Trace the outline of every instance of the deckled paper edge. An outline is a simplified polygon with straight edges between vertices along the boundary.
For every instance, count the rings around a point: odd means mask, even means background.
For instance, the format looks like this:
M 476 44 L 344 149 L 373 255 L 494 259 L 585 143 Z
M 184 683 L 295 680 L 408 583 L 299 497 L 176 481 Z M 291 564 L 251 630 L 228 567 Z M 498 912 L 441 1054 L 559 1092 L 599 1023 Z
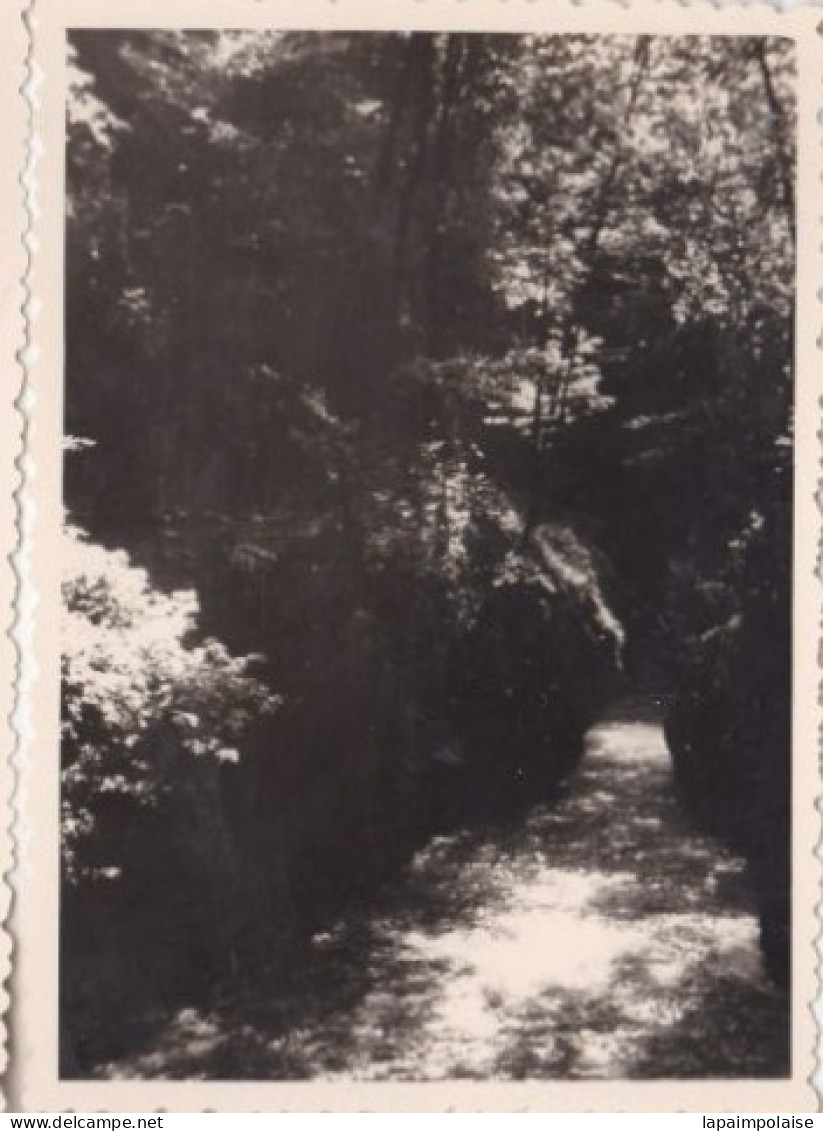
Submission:
M 16 782 L 15 756 L 18 740 L 18 726 L 15 713 L 21 658 L 19 584 L 24 569 L 19 555 L 24 484 L 26 413 L 24 405 L 25 366 L 31 358 L 27 352 L 28 327 L 32 316 L 31 295 L 25 283 L 31 259 L 32 217 L 27 200 L 32 151 L 29 145 L 30 103 L 22 93 L 31 69 L 31 41 L 26 28 L 24 7 L 26 0 L 13 0 L 3 9 L 0 31 L 5 50 L 0 76 L 0 135 L 3 139 L 4 158 L 0 166 L 0 339 L 2 378 L 0 385 L 0 435 L 0 679 L 0 923 L 4 924 L 0 936 L 0 1075 L 6 1084 L 0 1097 L 4 1111 L 8 1106 L 9 1080 L 14 1059 L 10 1015 L 13 992 L 13 873 L 15 857 L 13 796 Z
M 53 410 L 60 393 L 41 393 L 41 410 L 34 414 L 34 386 L 46 391 L 60 369 L 60 352 L 54 334 L 61 315 L 49 309 L 25 347 L 26 379 L 18 403 L 16 457 L 10 481 L 19 486 L 20 511 L 12 519 L 17 576 L 25 578 L 13 637 L 21 652 L 20 701 L 15 719 L 21 782 L 16 795 L 17 882 L 23 872 L 26 883 L 0 947 L 0 974 L 8 976 L 10 939 L 16 926 L 28 941 L 15 962 L 14 999 L 13 1099 L 22 1098 L 21 1110 L 61 1110 L 500 1111 L 785 1111 L 817 1110 L 823 1078 L 815 1056 L 823 1020 L 819 982 L 813 1002 L 795 1000 L 794 1055 L 804 1068 L 788 1082 L 753 1081 L 617 1083 L 351 1085 L 260 1083 L 60 1082 L 56 1067 L 56 937 L 49 938 L 31 909 L 56 907 L 55 876 L 46 876 L 45 859 L 55 845 L 56 813 L 54 783 L 53 721 L 41 713 L 45 677 L 34 661 L 43 652 L 53 661 L 54 648 L 45 648 L 44 618 L 55 612 L 54 593 L 33 580 L 54 580 L 53 563 L 43 571 L 43 537 L 60 506 L 53 489 L 60 479 Z M 24 244 L 16 233 L 15 242 L 34 255 L 33 284 L 12 324 L 13 331 L 32 329 L 43 279 L 52 287 L 49 298 L 63 293 L 48 264 L 63 217 L 55 213 L 55 190 L 62 185 L 62 145 L 56 145 L 54 91 L 41 102 L 35 87 L 49 91 L 49 75 L 41 57 L 42 44 L 62 26 L 265 26 L 372 29 L 409 26 L 433 29 L 533 30 L 566 30 L 760 33 L 800 35 L 800 13 L 805 21 L 806 102 L 800 106 L 801 132 L 815 136 L 798 184 L 798 217 L 802 224 L 797 286 L 807 308 L 798 350 L 798 405 L 821 408 L 812 380 L 820 363 L 821 229 L 823 63 L 820 39 L 811 38 L 814 19 L 821 37 L 823 8 L 791 5 L 782 13 L 766 4 L 692 5 L 649 0 L 566 3 L 559 0 L 393 0 L 392 6 L 368 0 L 193 0 L 30 0 L 14 0 L 13 13 L 32 34 L 33 59 L 19 33 L 5 36 L 0 56 L 11 50 L 12 66 L 2 67 L 4 77 L 27 59 L 26 103 L 35 123 L 25 165 L 30 227 Z M 817 764 L 821 715 L 819 669 L 813 647 L 795 650 L 794 752 L 796 768 L 793 811 L 797 840 L 809 857 L 802 877 L 796 877 L 795 969 L 809 987 L 820 973 L 811 945 L 823 935 L 810 893 L 820 891 L 820 779 Z M 796 502 L 795 624 L 823 626 L 817 563 L 821 515 L 812 497 Z M 799 419 L 796 476 L 801 484 L 820 483 L 819 410 L 812 419 Z M 3 760 L 0 803 L 6 798 L 6 847 L 11 851 L 7 815 L 13 768 Z M 52 1016 L 20 1005 L 36 999 L 40 1007 L 52 1002 Z M 11 894 L 7 883 L 0 894 L 0 906 L 6 914 Z M 32 759 L 33 739 L 43 742 L 37 766 Z M 10 195 L 12 217 L 19 204 L 19 184 Z M 35 599 L 42 610 L 39 620 L 32 617 Z M 35 817 L 32 798 L 45 802 Z M 31 733 L 36 716 L 40 734 Z
M 810 737 L 813 743 L 810 749 L 816 756 L 818 794 L 815 804 L 817 823 L 815 849 L 817 891 L 820 897 L 815 905 L 815 975 L 816 995 L 809 1005 L 815 1028 L 812 1070 L 808 1079 L 818 1100 L 818 1111 L 823 1110 L 823 866 L 823 769 L 823 608 L 820 603 L 823 580 L 823 457 L 823 382 L 818 386 L 817 403 L 819 411 L 815 463 L 817 489 L 815 493 L 817 527 L 815 545 L 814 581 L 817 598 L 814 605 L 818 635 L 816 679 L 817 693 L 815 701 L 817 712 L 816 726 Z M 809 203 L 815 212 L 811 226 L 814 249 L 811 271 L 815 332 L 819 371 L 823 376 L 823 5 L 820 6 L 820 20 L 817 25 L 818 47 L 815 80 L 818 104 L 812 127 L 816 141 L 816 157 L 810 189 L 811 198 Z

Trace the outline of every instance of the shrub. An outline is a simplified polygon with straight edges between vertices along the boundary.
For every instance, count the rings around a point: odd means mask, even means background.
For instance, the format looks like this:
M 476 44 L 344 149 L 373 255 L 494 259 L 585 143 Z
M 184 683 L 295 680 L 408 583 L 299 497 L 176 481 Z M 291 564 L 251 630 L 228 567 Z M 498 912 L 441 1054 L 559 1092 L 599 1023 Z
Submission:
M 197 637 L 198 604 L 193 592 L 159 593 L 125 554 L 90 543 L 78 529 L 69 526 L 63 541 L 62 722 L 63 995 L 68 1024 L 74 1026 L 71 1058 L 80 1059 L 106 1029 L 106 1016 L 149 1007 L 154 999 L 187 989 L 196 978 L 210 977 L 236 944 L 248 917 L 249 881 L 235 781 L 242 748 L 250 741 L 259 719 L 274 712 L 279 700 L 251 671 L 255 657 L 233 657 L 220 642 Z
M 74 883 L 102 874 L 112 877 L 122 871 L 117 844 L 99 844 L 96 811 L 106 797 L 120 798 L 136 808 L 158 810 L 167 805 L 179 775 L 198 772 L 201 763 L 233 763 L 239 760 L 238 744 L 258 717 L 275 709 L 279 699 L 248 672 L 256 657 L 233 657 L 218 640 L 194 641 L 198 603 L 191 590 L 166 595 L 150 588 L 146 572 L 131 565 L 126 555 L 88 542 L 79 530 L 69 527 L 64 540 L 62 666 L 63 855 L 67 879 Z

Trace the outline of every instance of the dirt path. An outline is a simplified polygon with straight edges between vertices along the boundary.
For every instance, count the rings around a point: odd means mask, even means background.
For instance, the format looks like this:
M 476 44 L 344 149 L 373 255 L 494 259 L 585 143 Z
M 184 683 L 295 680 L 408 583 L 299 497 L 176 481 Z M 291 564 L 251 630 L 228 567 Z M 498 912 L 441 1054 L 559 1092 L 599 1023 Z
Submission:
M 106 1067 L 100 1074 L 121 1077 L 388 1080 L 768 1076 L 786 1072 L 786 1003 L 765 978 L 740 860 L 688 827 L 672 799 L 669 762 L 659 725 L 612 718 L 590 731 L 586 758 L 558 805 L 537 808 L 514 827 L 465 831 L 437 839 L 420 852 L 376 904 L 353 909 L 333 932 L 316 937 L 308 966 L 285 990 L 236 993 L 208 1011 L 183 1010 L 144 1051 Z

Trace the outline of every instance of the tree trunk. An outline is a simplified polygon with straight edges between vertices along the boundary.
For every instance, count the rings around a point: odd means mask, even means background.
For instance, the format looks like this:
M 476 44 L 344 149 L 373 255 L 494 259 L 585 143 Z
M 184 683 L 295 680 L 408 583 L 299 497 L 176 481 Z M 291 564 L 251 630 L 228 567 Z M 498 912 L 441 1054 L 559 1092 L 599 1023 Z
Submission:
M 428 350 L 431 356 L 440 357 L 445 349 L 444 334 L 446 323 L 442 282 L 443 231 L 449 198 L 449 160 L 452 137 L 452 117 L 459 90 L 461 73 L 465 53 L 464 36 L 453 34 L 447 37 L 440 87 L 441 95 L 434 145 L 426 270 L 427 325 Z
M 760 38 L 756 41 L 754 52 L 762 77 L 767 105 L 769 110 L 771 126 L 776 148 L 783 202 L 786 210 L 789 229 L 793 245 L 796 241 L 796 213 L 792 163 L 786 146 L 785 125 L 785 114 L 775 89 L 767 55 L 765 38 Z
M 414 133 L 408 171 L 399 199 L 394 241 L 394 275 L 400 310 L 404 304 L 411 306 L 409 290 L 410 278 L 410 245 L 415 207 L 429 158 L 429 131 L 434 108 L 434 84 L 435 36 L 430 33 L 415 33 L 409 41 L 408 62 L 410 73 L 409 91 L 413 106 L 416 110 L 414 117 Z
M 599 245 L 600 238 L 611 207 L 611 200 L 622 160 L 622 156 L 619 146 L 615 145 L 608 171 L 599 191 L 594 213 L 594 217 L 588 240 L 589 272 Z M 626 125 L 630 121 L 637 100 L 644 75 L 648 69 L 650 56 L 650 38 L 646 36 L 639 36 L 635 50 L 634 70 L 630 87 L 628 104 L 626 110 Z

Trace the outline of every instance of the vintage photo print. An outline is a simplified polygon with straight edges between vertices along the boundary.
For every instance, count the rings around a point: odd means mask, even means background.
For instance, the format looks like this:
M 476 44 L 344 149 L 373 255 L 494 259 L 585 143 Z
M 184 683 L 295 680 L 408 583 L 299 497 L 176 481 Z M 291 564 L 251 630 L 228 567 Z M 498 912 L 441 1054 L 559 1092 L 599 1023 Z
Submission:
M 23 1109 L 814 1111 L 817 734 L 817 476 L 821 98 L 819 10 L 637 4 L 330 3 L 38 0 L 32 24 L 38 210 L 30 286 L 37 303 L 28 373 L 25 583 L 34 599 L 19 767 L 13 1030 L 15 1102 Z

